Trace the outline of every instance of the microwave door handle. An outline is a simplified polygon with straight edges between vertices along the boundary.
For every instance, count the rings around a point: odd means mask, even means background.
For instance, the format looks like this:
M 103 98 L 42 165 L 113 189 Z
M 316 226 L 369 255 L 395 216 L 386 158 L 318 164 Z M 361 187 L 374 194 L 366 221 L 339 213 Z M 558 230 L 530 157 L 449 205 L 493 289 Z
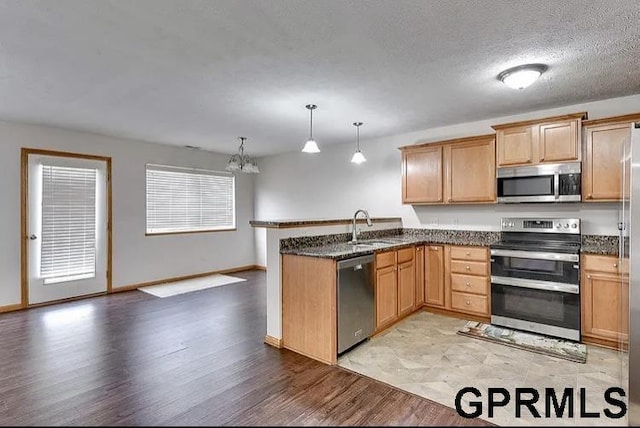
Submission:
M 560 184 L 559 173 L 557 170 L 554 174 L 554 196 L 557 201 L 559 198 L 560 188 L 559 190 Z

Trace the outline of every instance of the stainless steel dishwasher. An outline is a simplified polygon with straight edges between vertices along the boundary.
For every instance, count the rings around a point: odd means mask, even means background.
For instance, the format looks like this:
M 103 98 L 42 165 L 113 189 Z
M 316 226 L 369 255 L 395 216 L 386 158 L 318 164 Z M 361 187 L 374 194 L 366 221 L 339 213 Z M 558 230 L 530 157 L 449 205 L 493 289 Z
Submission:
M 344 260 L 337 263 L 337 299 L 338 315 L 337 319 L 338 333 L 338 355 L 371 336 L 375 328 L 375 315 L 373 255 L 368 255 Z

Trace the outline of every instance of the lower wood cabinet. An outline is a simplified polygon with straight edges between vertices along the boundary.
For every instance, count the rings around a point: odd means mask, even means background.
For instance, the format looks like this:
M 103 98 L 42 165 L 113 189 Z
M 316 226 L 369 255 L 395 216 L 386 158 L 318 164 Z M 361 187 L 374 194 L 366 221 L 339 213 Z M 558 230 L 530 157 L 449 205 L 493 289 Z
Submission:
M 490 272 L 489 253 L 487 247 L 457 246 L 447 246 L 445 253 L 445 309 L 488 319 L 490 315 Z
M 380 330 L 391 324 L 398 319 L 407 315 L 416 309 L 416 296 L 415 247 L 401 248 L 396 251 L 389 251 L 376 254 L 376 297 L 376 330 Z
M 625 347 L 628 340 L 629 312 L 629 286 L 628 272 L 620 265 L 617 257 L 613 256 L 589 255 L 582 255 L 581 302 L 581 322 L 582 338 L 584 342 L 593 343 L 615 348 Z
M 425 302 L 425 245 L 416 246 L 415 253 L 415 307 L 418 308 L 422 306 Z
M 441 245 L 429 245 L 425 247 L 425 265 L 424 269 L 425 283 L 425 302 L 428 306 L 441 307 L 445 306 L 444 271 L 444 247 Z

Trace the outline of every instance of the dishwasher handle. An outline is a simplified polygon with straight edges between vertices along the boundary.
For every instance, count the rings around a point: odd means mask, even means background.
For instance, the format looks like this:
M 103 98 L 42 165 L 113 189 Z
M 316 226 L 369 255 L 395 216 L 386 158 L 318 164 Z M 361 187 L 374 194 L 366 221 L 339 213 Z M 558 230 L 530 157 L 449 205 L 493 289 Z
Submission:
M 366 256 L 361 256 L 347 259 L 337 262 L 337 268 L 338 270 L 356 266 L 366 264 L 373 263 L 374 259 L 374 255 L 364 255 Z

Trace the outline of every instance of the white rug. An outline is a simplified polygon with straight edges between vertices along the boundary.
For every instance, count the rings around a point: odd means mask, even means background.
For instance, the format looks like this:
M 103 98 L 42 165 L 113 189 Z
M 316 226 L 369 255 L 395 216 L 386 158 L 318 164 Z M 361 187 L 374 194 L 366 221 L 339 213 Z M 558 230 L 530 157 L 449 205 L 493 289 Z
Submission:
M 246 281 L 245 279 L 219 274 L 215 274 L 215 275 L 180 281 L 137 288 L 141 291 L 162 298 L 204 289 L 221 286 L 234 283 Z

